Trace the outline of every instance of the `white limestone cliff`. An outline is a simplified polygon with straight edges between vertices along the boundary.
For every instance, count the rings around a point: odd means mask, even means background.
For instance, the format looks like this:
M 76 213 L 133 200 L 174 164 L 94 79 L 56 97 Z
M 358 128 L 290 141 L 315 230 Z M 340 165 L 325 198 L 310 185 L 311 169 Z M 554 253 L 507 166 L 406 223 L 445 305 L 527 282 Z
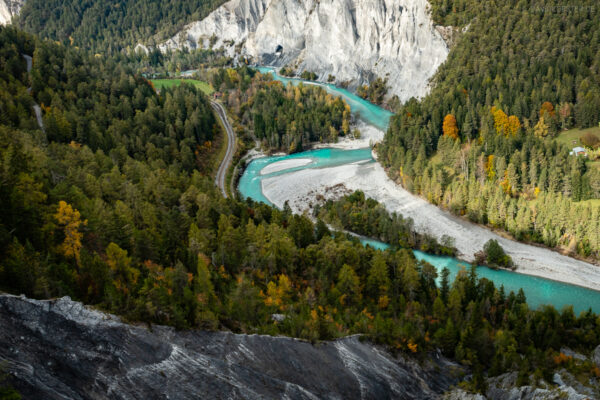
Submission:
M 326 81 L 329 75 L 334 75 L 336 84 L 347 84 L 351 90 L 378 77 L 387 78 L 391 95 L 396 94 L 403 101 L 413 97 L 422 97 L 429 91 L 428 83 L 440 64 L 444 62 L 449 50 L 442 36 L 431 20 L 427 0 L 231 0 L 200 21 L 189 24 L 178 34 L 160 46 L 161 50 L 181 48 L 224 48 L 230 56 L 245 55 L 257 64 L 277 66 L 291 65 L 299 71 L 307 70 L 317 73 L 319 80 Z
M 13 17 L 19 14 L 20 10 L 24 4 L 26 0 L 0 0 L 0 25 L 5 25 L 11 23 Z

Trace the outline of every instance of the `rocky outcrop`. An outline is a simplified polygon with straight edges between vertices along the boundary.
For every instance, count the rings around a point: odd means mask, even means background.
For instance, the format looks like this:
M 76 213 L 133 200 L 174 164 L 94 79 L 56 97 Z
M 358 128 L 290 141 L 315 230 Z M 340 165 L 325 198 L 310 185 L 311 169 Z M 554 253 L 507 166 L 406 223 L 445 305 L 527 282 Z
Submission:
M 480 394 L 476 393 L 469 393 L 464 390 L 459 388 L 455 388 L 444 395 L 443 400 L 486 400 L 486 397 Z
M 300 72 L 306 70 L 315 72 L 323 82 L 333 75 L 337 84 L 347 84 L 351 90 L 378 77 L 387 78 L 391 94 L 398 95 L 401 100 L 423 96 L 427 93 L 429 80 L 448 55 L 448 47 L 441 35 L 447 31 L 435 27 L 430 17 L 427 0 L 231 0 L 202 20 L 188 25 L 178 34 L 160 46 L 162 50 L 181 48 L 224 48 L 230 56 L 240 54 L 248 57 L 258 64 L 276 66 L 290 65 Z
M 296 399 L 358 398 L 371 399 L 435 399 L 460 378 L 462 371 L 460 367 L 438 355 L 420 363 L 407 359 L 393 357 L 382 349 L 361 341 L 355 336 L 316 345 L 290 338 L 234 334 L 225 332 L 177 331 L 167 327 L 155 326 L 150 329 L 123 323 L 119 318 L 86 307 L 67 298 L 50 301 L 40 301 L 7 295 L 0 295 L 0 359 L 10 375 L 14 386 L 27 399 L 103 399 L 187 399 L 210 398 L 255 399 L 281 398 Z
M 567 371 L 562 370 L 558 373 L 554 374 L 552 385 L 542 381 L 535 386 L 516 386 L 518 372 L 507 373 L 487 380 L 488 389 L 486 393 L 487 399 L 492 400 L 505 400 L 509 399 L 530 400 L 556 400 L 560 399 L 569 400 L 580 400 L 597 399 L 600 394 L 599 389 L 596 382 L 592 382 L 588 385 L 584 386 Z
M 18 15 L 20 11 L 26 0 L 0 0 L 0 25 L 5 25 L 11 23 L 13 17 Z
M 592 354 L 592 360 L 600 369 L 600 345 L 596 347 Z

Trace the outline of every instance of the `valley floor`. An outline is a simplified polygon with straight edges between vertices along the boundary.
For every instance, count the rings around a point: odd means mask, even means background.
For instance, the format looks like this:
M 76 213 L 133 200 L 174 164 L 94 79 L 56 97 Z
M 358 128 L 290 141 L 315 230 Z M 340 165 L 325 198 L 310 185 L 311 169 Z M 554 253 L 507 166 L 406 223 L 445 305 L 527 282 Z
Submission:
M 371 162 L 350 164 L 329 168 L 301 170 L 264 179 L 262 188 L 264 196 L 277 206 L 282 208 L 286 200 L 294 212 L 304 212 L 317 202 L 317 194 L 326 198 L 338 197 L 350 191 L 361 190 L 368 196 L 384 204 L 389 212 L 396 212 L 408 218 L 412 218 L 418 232 L 430 234 L 438 238 L 447 235 L 454 238 L 461 259 L 472 261 L 475 253 L 481 250 L 486 242 L 491 239 L 497 240 L 512 258 L 517 267 L 517 272 L 577 285 L 600 291 L 600 267 L 561 254 L 546 248 L 526 244 L 505 238 L 485 228 L 454 216 L 444 211 L 402 188 L 390 179 L 380 164 Z M 364 146 L 366 138 L 359 141 L 348 141 L 340 143 L 337 147 L 351 148 Z

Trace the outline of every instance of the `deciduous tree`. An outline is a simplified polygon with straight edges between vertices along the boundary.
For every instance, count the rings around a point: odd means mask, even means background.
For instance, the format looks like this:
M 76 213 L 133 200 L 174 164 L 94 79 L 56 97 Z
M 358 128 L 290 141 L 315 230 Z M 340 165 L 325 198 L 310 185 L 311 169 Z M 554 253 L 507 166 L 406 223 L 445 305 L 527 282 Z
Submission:
M 457 139 L 459 138 L 458 134 L 458 130 L 457 123 L 455 116 L 451 114 L 449 114 L 445 116 L 443 123 L 443 132 L 444 136 L 449 137 L 453 139 Z

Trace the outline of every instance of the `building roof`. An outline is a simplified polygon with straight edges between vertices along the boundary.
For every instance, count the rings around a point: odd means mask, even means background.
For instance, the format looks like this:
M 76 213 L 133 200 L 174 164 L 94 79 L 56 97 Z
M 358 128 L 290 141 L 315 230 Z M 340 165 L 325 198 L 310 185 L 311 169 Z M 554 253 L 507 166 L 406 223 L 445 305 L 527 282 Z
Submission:
M 587 151 L 585 148 L 581 147 L 578 146 L 578 147 L 573 148 L 571 152 L 570 151 L 570 155 L 578 155 L 582 153 L 587 156 Z

